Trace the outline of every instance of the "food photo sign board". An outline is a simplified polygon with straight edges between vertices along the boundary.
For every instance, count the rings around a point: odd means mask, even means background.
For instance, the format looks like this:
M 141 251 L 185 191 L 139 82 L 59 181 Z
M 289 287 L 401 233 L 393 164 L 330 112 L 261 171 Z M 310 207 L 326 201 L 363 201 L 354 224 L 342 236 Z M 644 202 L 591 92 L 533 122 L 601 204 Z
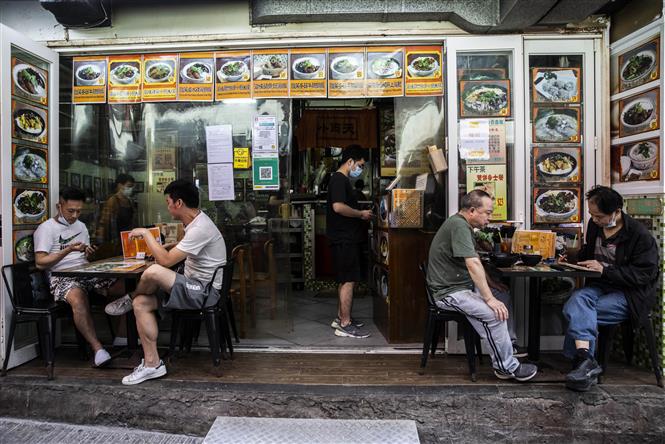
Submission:
M 443 95 L 444 90 L 443 81 L 442 46 L 411 46 L 405 48 L 405 96 L 434 96 Z
M 256 50 L 252 52 L 252 75 L 253 79 L 252 88 L 252 96 L 255 98 L 285 98 L 289 96 L 289 74 L 288 63 L 289 57 L 288 50 Z
M 400 47 L 373 47 L 367 49 L 367 69 L 366 92 L 367 96 L 380 97 L 395 97 L 404 95 L 404 79 L 403 75 L 404 55 L 404 49 Z
M 16 182 L 21 182 L 40 183 L 44 184 L 48 183 L 48 157 L 47 150 L 45 149 L 12 144 L 12 179 Z
M 366 74 L 365 51 L 364 47 L 329 48 L 329 68 L 328 97 L 361 97 L 365 96 L 365 80 Z
M 14 138 L 42 144 L 48 144 L 48 130 L 47 126 L 48 120 L 48 110 L 31 105 L 17 100 L 12 100 L 12 137 Z
M 302 48 L 298 49 L 291 49 L 289 55 L 289 66 L 291 71 L 289 93 L 290 97 L 327 97 L 327 51 L 323 48 Z
M 73 57 L 73 83 L 72 100 L 74 104 L 106 103 L 107 97 L 107 61 L 106 57 Z
M 532 68 L 532 97 L 533 103 L 580 103 L 581 91 L 580 68 Z
M 656 137 L 651 139 L 613 146 L 611 155 L 612 169 L 611 179 L 613 184 L 620 183 L 642 181 L 655 181 L 660 180 L 661 176 L 660 167 L 660 138 Z
M 536 187 L 533 190 L 533 222 L 544 224 L 577 223 L 581 221 L 581 196 L 579 187 L 554 188 Z
M 232 51 L 215 53 L 215 100 L 234 99 L 240 99 L 251 98 L 252 94 L 251 87 L 251 55 L 250 51 Z
M 150 54 L 143 57 L 143 69 L 144 77 L 142 91 L 142 101 L 149 102 L 174 101 L 177 99 L 177 75 L 176 68 L 178 65 L 178 54 Z
M 34 238 L 33 240 L 34 230 L 17 230 L 12 232 L 13 248 L 13 253 L 14 263 L 23 262 L 31 262 L 35 260 L 34 249 Z
M 199 53 L 183 53 L 179 55 L 178 74 L 179 79 L 178 84 L 178 101 L 209 102 L 213 101 L 214 95 L 214 80 L 213 76 L 214 56 L 213 52 L 203 52 Z
M 611 132 L 612 137 L 618 137 L 620 138 L 641 133 L 658 130 L 660 127 L 660 88 L 655 88 L 643 93 L 627 97 L 617 101 L 612 102 L 611 113 L 611 121 L 612 125 Z
M 12 95 L 14 95 L 37 103 L 44 106 L 48 105 L 48 75 L 47 71 L 25 62 L 17 58 L 12 58 Z
M 532 176 L 537 183 L 580 183 L 582 176 L 582 157 L 581 147 L 534 147 L 532 159 Z
M 647 83 L 660 79 L 660 37 L 656 36 L 640 43 L 624 51 L 611 56 L 611 82 L 612 94 L 615 94 L 632 89 Z
M 48 217 L 48 198 L 47 200 L 48 189 L 44 188 L 40 189 L 33 189 L 29 188 L 15 187 L 12 194 L 13 224 L 17 225 L 28 224 L 39 224 L 45 221 Z
M 132 56 L 112 56 L 108 58 L 108 71 L 109 75 L 108 86 L 108 103 L 139 103 L 141 99 L 142 76 L 141 72 L 142 62 L 142 55 L 134 55 Z
M 466 172 L 467 192 L 477 189 L 487 192 L 492 199 L 494 206 L 494 210 L 490 218 L 493 221 L 502 221 L 507 219 L 508 210 L 507 199 L 507 169 L 505 164 L 493 164 L 491 165 L 466 165 Z
M 465 80 L 460 82 L 460 101 L 459 105 L 460 117 L 464 118 L 469 117 L 507 117 L 511 115 L 511 93 L 509 80 Z
M 581 139 L 580 109 L 576 107 L 535 107 L 533 112 L 534 118 L 532 126 L 533 133 L 532 137 L 533 143 L 579 143 Z

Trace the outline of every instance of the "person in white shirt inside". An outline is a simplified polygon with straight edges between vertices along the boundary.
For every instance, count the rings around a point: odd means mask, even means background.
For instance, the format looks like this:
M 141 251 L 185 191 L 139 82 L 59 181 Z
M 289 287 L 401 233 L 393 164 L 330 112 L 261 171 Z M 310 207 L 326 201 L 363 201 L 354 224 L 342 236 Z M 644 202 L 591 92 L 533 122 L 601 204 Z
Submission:
M 185 236 L 174 247 L 169 249 L 157 242 L 144 227 L 135 229 L 130 233 L 130 238 L 144 238 L 157 263 L 147 268 L 140 280 L 135 291 L 107 305 L 106 312 L 111 315 L 122 315 L 133 309 L 144 354 L 144 358 L 139 366 L 129 375 L 123 378 L 122 383 L 126 385 L 138 384 L 146 380 L 162 377 L 167 373 L 165 365 L 160 359 L 157 348 L 158 327 L 155 312 L 159 307 L 160 300 L 165 309 L 200 309 L 205 300 L 205 308 L 219 303 L 222 273 L 218 272 L 214 283 L 208 285 L 216 269 L 220 266 L 226 264 L 226 246 L 221 233 L 209 217 L 199 209 L 199 191 L 191 181 L 177 180 L 170 183 L 164 190 L 168 211 L 174 219 L 183 222 L 185 226 Z M 177 273 L 169 268 L 185 260 L 184 274 Z
M 95 248 L 91 245 L 87 227 L 79 219 L 85 198 L 84 194 L 79 188 L 68 187 L 61 190 L 56 215 L 41 224 L 34 233 L 34 241 L 35 261 L 37 268 L 48 271 L 50 291 L 56 301 L 64 301 L 71 306 L 75 326 L 90 345 L 94 353 L 94 366 L 98 367 L 108 362 L 112 358 L 97 338 L 89 306 L 88 292 L 93 291 L 117 297 L 125 291 L 122 282 L 113 279 L 57 277 L 51 276 L 50 272 L 84 265 L 88 263 L 87 257 L 95 252 Z

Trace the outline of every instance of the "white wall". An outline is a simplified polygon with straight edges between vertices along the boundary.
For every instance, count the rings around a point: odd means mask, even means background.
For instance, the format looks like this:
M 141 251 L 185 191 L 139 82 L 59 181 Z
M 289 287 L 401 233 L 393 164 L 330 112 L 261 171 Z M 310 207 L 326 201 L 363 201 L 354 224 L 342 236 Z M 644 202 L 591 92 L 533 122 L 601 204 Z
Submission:
M 23 33 L 33 40 L 59 45 L 68 39 L 72 44 L 77 40 L 114 40 L 121 41 L 134 40 L 138 43 L 159 38 L 175 38 L 184 41 L 206 38 L 205 36 L 257 38 L 272 36 L 276 34 L 305 37 L 311 35 L 361 35 L 366 33 L 399 32 L 406 34 L 424 33 L 437 34 L 456 34 L 461 32 L 458 28 L 447 22 L 357 23 L 315 23 L 262 26 L 252 27 L 249 22 L 250 14 L 249 1 L 225 1 L 218 4 L 178 5 L 171 4 L 161 7 L 114 7 L 112 18 L 112 27 L 84 30 L 66 30 L 62 25 L 58 24 L 53 15 L 41 7 L 37 0 L 2 0 L 0 4 L 0 22 Z

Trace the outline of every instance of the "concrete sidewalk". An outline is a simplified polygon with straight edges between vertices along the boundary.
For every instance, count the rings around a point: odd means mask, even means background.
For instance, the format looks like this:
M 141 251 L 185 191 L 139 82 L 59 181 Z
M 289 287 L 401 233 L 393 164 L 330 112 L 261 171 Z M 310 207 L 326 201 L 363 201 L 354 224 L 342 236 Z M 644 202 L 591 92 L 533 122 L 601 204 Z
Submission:
M 76 425 L 0 417 L 0 444 L 12 444 L 16 443 L 27 444 L 47 443 L 52 444 L 92 443 L 155 444 L 198 444 L 203 442 L 203 438 L 172 434 L 145 431 L 141 430 L 116 427 Z

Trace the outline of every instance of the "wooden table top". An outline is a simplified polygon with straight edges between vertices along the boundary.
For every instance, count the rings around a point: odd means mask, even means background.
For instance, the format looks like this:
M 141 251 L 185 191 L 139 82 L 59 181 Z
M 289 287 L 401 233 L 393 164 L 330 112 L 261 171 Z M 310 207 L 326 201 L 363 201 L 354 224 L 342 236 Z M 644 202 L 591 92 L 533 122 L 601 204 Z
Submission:
M 52 276 L 65 277 L 84 277 L 107 278 L 133 278 L 138 279 L 147 268 L 154 263 L 153 261 L 126 259 L 122 257 L 114 257 L 91 262 L 80 266 L 51 272 Z
M 558 264 L 554 264 L 550 265 L 542 263 L 534 266 L 514 265 L 511 267 L 497 268 L 501 275 L 508 277 L 593 277 L 600 277 L 602 273 L 591 270 L 583 270 L 576 268 L 568 267 Z

